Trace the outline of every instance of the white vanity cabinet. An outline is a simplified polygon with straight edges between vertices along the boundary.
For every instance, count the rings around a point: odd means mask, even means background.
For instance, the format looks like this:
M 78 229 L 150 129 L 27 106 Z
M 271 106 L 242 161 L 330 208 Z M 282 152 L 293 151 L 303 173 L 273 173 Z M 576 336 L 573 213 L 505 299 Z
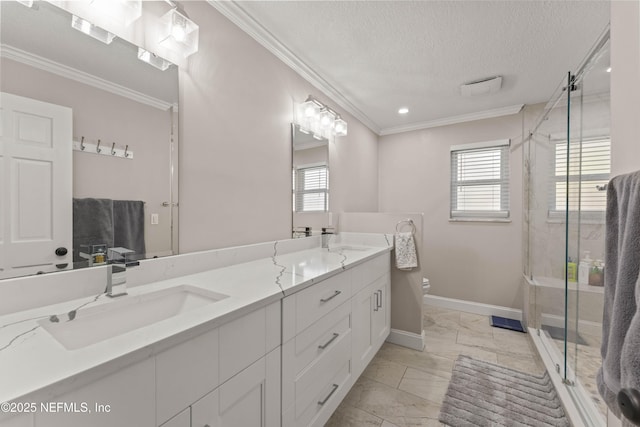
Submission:
M 386 253 L 355 267 L 342 272 L 285 298 L 283 304 L 282 387 L 282 426 L 322 426 L 330 417 L 389 334 L 390 328 L 389 296 L 390 286 L 390 256 Z
M 281 310 L 279 301 L 234 320 L 209 333 L 209 338 L 199 337 L 172 348 L 156 356 L 157 394 L 157 423 L 163 427 L 233 427 L 237 426 L 276 427 L 280 425 L 280 370 L 281 354 L 280 350 Z

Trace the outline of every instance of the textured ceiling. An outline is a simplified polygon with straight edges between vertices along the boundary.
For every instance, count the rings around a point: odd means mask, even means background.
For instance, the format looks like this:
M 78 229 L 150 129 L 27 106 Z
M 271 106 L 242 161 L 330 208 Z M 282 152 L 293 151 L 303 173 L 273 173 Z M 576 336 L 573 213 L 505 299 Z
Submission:
M 606 27 L 609 21 L 609 1 L 507 1 L 245 1 L 235 3 L 240 7 L 301 61 L 317 73 L 359 110 L 384 134 L 408 126 L 520 104 L 531 104 L 547 101 L 568 71 L 576 69 Z M 461 97 L 459 86 L 464 83 L 496 75 L 503 76 L 503 89 L 498 93 L 470 98 Z M 409 114 L 402 116 L 397 113 L 399 107 L 409 107 Z

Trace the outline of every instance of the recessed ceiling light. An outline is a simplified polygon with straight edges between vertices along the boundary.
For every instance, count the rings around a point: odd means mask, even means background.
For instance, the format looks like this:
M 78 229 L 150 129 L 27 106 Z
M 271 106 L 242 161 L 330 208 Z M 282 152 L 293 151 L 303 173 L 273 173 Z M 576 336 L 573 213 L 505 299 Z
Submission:
M 409 111 L 409 109 L 405 107 L 403 107 L 398 110 L 398 114 L 407 114 Z
M 608 67 L 606 71 L 606 72 L 610 73 L 612 69 L 611 67 Z

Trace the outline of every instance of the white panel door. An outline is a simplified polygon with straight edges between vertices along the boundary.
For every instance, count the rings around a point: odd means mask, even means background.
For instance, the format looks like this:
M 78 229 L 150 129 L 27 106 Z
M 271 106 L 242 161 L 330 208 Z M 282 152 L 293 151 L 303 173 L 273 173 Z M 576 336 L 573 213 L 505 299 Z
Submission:
M 72 109 L 2 92 L 0 96 L 0 199 L 2 203 L 0 210 L 0 278 L 10 277 L 72 268 Z

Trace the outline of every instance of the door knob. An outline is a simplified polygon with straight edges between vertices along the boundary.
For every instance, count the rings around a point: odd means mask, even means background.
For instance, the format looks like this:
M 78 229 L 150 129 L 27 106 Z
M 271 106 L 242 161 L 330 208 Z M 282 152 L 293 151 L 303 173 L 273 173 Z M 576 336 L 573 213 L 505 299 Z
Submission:
M 640 426 L 640 392 L 636 389 L 621 389 L 617 396 L 617 401 L 622 413 L 629 421 L 635 425 Z
M 58 256 L 65 256 L 68 252 L 67 248 L 63 247 L 60 247 L 55 250 L 55 254 Z

